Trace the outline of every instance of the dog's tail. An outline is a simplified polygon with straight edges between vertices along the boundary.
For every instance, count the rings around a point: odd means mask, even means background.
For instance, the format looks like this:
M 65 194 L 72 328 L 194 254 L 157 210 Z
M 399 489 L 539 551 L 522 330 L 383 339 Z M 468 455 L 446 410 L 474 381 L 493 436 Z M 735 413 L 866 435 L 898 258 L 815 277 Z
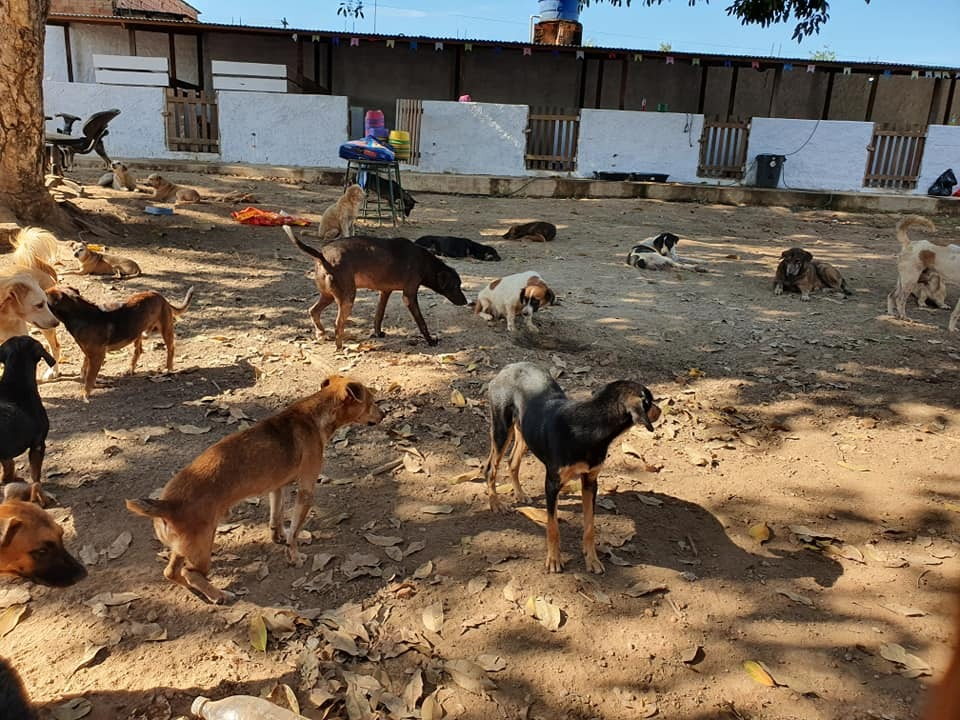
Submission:
M 301 252 L 316 259 L 327 273 L 334 274 L 334 269 L 320 251 L 304 243 L 296 237 L 289 225 L 284 225 L 283 229 L 287 236 Z
M 186 293 L 183 301 L 179 306 L 172 303 L 170 305 L 175 316 L 178 316 L 187 310 L 191 304 L 194 291 L 194 287 L 192 285 Z
M 907 230 L 912 227 L 918 226 L 932 232 L 936 230 L 934 223 L 927 218 L 916 215 L 908 215 L 897 223 L 896 228 L 897 237 L 903 250 L 908 248 L 911 242 L 910 238 L 907 234 Z
M 133 513 L 146 517 L 157 518 L 168 518 L 177 505 L 170 501 L 157 499 L 143 498 L 141 499 L 126 499 L 126 508 Z
M 57 239 L 52 233 L 44 229 L 35 227 L 21 229 L 12 242 L 14 248 L 13 263 L 21 267 L 37 270 L 49 276 L 55 285 L 58 279 L 58 274 L 52 265 L 57 261 L 59 248 Z

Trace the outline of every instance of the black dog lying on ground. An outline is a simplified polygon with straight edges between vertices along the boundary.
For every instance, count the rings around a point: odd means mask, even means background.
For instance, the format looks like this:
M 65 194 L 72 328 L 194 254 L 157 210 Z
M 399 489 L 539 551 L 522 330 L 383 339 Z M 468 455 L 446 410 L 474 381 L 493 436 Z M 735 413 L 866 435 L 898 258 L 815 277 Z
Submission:
M 482 261 L 500 261 L 501 259 L 497 251 L 492 247 L 478 243 L 467 238 L 452 236 L 441 236 L 427 235 L 417 239 L 415 243 L 436 255 L 455 258 L 471 257 Z
M 363 186 L 368 193 L 374 193 L 379 192 L 380 198 L 390 201 L 391 197 L 397 202 L 401 202 L 405 218 L 409 217 L 417 202 L 410 193 L 397 186 L 394 181 L 376 174 L 368 173 Z

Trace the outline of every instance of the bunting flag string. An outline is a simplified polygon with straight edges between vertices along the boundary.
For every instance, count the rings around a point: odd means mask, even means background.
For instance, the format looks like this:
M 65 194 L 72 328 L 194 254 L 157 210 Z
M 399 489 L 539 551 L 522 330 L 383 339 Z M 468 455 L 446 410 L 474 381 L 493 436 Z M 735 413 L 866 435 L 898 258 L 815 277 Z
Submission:
M 473 47 L 472 43 L 466 43 L 464 46 L 464 52 L 472 52 L 473 48 Z
M 351 47 L 358 47 L 360 43 L 359 38 L 354 37 L 350 39 L 350 43 L 349 43 Z
M 387 39 L 386 42 L 386 47 L 391 49 L 395 48 L 395 40 L 393 39 Z
M 816 66 L 813 64 L 808 64 L 806 70 L 807 73 L 814 73 L 815 71 Z
M 634 62 L 642 62 L 643 60 L 643 55 L 639 53 L 635 53 L 633 57 Z
M 532 49 L 529 47 L 524 47 L 523 50 L 523 56 L 531 56 L 532 54 Z
M 617 58 L 617 54 L 614 52 L 609 52 L 607 57 L 609 58 L 607 59 L 615 59 Z
M 672 56 L 667 56 L 665 59 L 666 64 L 669 65 L 673 65 L 676 59 Z
M 691 61 L 691 65 L 694 66 L 700 66 L 700 58 L 693 58 Z
M 892 71 L 890 70 L 884 70 L 882 74 L 883 76 L 884 77 L 888 77 L 886 78 L 892 77 Z
M 418 42 L 416 41 L 411 41 L 409 45 L 409 49 L 412 51 L 417 51 L 418 47 Z
M 843 75 L 851 75 L 852 73 L 852 68 L 850 67 L 844 67 L 842 73 L 843 71 Z
M 576 59 L 579 60 L 583 60 L 584 58 L 584 51 L 580 50 L 576 50 Z
M 434 47 L 435 51 L 443 51 L 444 47 L 444 46 L 443 42 L 435 42 Z
M 918 70 L 914 70 L 911 74 L 911 78 L 914 79 L 918 79 L 919 77 L 919 72 Z M 885 71 L 884 76 L 889 77 L 885 74 L 890 71 Z
M 783 66 L 783 70 L 788 72 L 793 70 L 793 65 L 790 63 L 785 63 Z
M 729 60 L 725 60 L 723 64 L 724 67 L 732 67 L 732 62 Z
M 755 60 L 751 62 L 751 68 L 754 69 L 760 69 L 760 62 L 756 60 Z

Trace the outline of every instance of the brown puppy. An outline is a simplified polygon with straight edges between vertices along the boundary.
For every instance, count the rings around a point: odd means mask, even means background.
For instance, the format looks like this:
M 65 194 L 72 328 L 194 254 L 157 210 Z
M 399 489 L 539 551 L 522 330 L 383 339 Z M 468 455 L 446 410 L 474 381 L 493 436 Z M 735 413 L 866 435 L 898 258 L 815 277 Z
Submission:
M 8 500 L 0 504 L 0 573 L 16 575 L 49 585 L 62 587 L 71 585 L 86 576 L 86 569 L 63 546 L 63 530 L 54 520 L 52 516 L 35 504 L 16 500 Z
M 129 374 L 134 373 L 142 351 L 143 333 L 160 332 L 166 347 L 166 371 L 172 371 L 175 345 L 174 320 L 190 306 L 194 287 L 189 288 L 181 305 L 173 305 L 157 292 L 149 291 L 135 294 L 116 306 L 104 309 L 86 300 L 74 288 L 56 287 L 47 292 L 51 309 L 77 342 L 85 356 L 81 372 L 83 385 L 82 394 L 84 401 L 88 401 L 108 350 L 116 350 L 133 343 L 134 347 Z
M 245 430 L 229 435 L 210 447 L 167 483 L 158 499 L 126 500 L 126 506 L 134 513 L 153 518 L 156 535 L 170 550 L 170 558 L 164 573 L 167 578 L 213 603 L 221 603 L 232 599 L 232 595 L 213 586 L 208 580 L 213 545 L 217 525 L 233 505 L 246 498 L 267 493 L 270 499 L 270 522 L 274 543 L 286 542 L 288 561 L 300 565 L 303 559 L 297 548 L 297 536 L 312 505 L 316 482 L 323 464 L 324 447 L 337 428 L 351 423 L 376 425 L 383 419 L 383 414 L 369 389 L 342 376 L 332 376 L 323 381 L 320 391 Z M 296 481 L 298 487 L 296 507 L 284 537 L 283 524 L 283 487 Z
M 84 242 L 73 242 L 72 247 L 74 256 L 80 264 L 80 269 L 77 274 L 109 275 L 119 278 L 124 278 L 137 276 L 141 274 L 141 269 L 135 261 L 121 256 L 97 252 L 91 249 Z
M 336 301 L 338 308 L 335 336 L 337 350 L 342 348 L 344 331 L 359 287 L 381 292 L 374 322 L 374 336 L 383 337 L 382 322 L 389 297 L 392 291 L 402 291 L 404 302 L 428 344 L 434 345 L 438 342 L 430 335 L 418 304 L 417 293 L 420 285 L 424 285 L 445 297 L 456 305 L 467 305 L 467 300 L 461 289 L 461 281 L 457 272 L 426 250 L 403 238 L 379 238 L 360 236 L 339 239 L 325 245 L 322 252 L 305 244 L 295 236 L 288 226 L 284 226 L 284 231 L 292 242 L 303 252 L 316 259 L 316 283 L 322 295 L 310 310 L 319 338 L 324 339 L 325 331 L 319 315 L 330 304 Z
M 153 173 L 146 178 L 145 184 L 150 187 L 154 188 L 153 201 L 164 203 L 173 201 L 177 204 L 184 204 L 201 202 L 201 199 L 197 191 L 192 188 L 177 185 L 167 180 L 157 173 Z
M 520 240 L 527 239 L 538 242 L 552 241 L 556 236 L 557 229 L 555 225 L 542 221 L 535 221 L 511 226 L 502 236 L 503 238 Z
M 317 236 L 325 240 L 331 240 L 340 237 L 349 237 L 353 235 L 355 222 L 359 214 L 360 206 L 365 196 L 363 188 L 356 183 L 347 188 L 344 194 L 331 206 L 324 211 Z
M 135 179 L 123 163 L 115 161 L 111 165 L 112 170 L 102 175 L 98 181 L 98 185 L 116 190 L 120 190 L 137 191 L 137 184 Z
M 823 288 L 839 290 L 844 296 L 853 294 L 847 288 L 845 280 L 835 268 L 828 263 L 814 260 L 812 254 L 802 248 L 794 247 L 783 252 L 776 271 L 774 286 L 774 294 L 780 296 L 784 290 L 801 292 L 801 301 L 810 301 L 810 292 Z
M 916 289 L 910 294 L 916 298 L 919 307 L 932 307 L 942 309 L 949 309 L 946 300 L 947 289 L 946 284 L 939 272 L 932 268 L 925 268 L 918 279 Z

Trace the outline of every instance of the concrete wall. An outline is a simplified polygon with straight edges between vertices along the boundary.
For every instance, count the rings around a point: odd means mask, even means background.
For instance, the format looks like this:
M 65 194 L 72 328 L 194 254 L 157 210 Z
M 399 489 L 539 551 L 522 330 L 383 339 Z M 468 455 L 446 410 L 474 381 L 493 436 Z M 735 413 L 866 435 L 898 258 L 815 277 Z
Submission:
M 44 80 L 49 80 L 61 82 L 68 82 L 68 77 L 65 42 L 64 26 L 53 26 L 47 25 L 45 35 L 44 58 Z
M 344 167 L 346 162 L 338 158 L 338 146 L 347 140 L 347 98 L 337 96 L 220 91 L 218 97 L 222 161 L 282 165 L 332 167 Z
M 524 158 L 528 107 L 524 105 L 507 105 L 487 103 L 470 103 L 425 101 L 420 140 L 421 160 L 419 170 L 423 172 L 519 176 L 527 174 Z
M 703 125 L 703 116 L 677 113 L 642 112 L 603 110 L 583 110 L 581 117 L 576 175 L 589 178 L 596 171 L 667 173 L 671 182 L 702 182 L 697 176 L 701 132 Z
M 872 139 L 873 123 L 832 121 L 797 120 L 761 118 L 754 118 L 752 124 L 748 148 L 748 168 L 758 154 L 791 154 L 787 157 L 779 186 L 793 189 L 858 191 L 862 189 L 867 153 L 866 148 Z
M 916 194 L 926 194 L 930 186 L 942 172 L 949 168 L 960 178 L 960 126 L 931 125 L 928 130 L 925 149 L 916 190 Z
M 533 106 L 544 105 L 567 107 L 577 107 L 579 100 L 579 75 L 583 61 L 568 53 L 555 56 L 551 53 L 537 52 L 525 57 L 519 48 L 502 49 L 499 53 L 493 48 L 475 46 L 471 52 L 464 52 L 461 59 L 460 92 L 470 94 L 477 103 L 498 103 L 521 104 Z

